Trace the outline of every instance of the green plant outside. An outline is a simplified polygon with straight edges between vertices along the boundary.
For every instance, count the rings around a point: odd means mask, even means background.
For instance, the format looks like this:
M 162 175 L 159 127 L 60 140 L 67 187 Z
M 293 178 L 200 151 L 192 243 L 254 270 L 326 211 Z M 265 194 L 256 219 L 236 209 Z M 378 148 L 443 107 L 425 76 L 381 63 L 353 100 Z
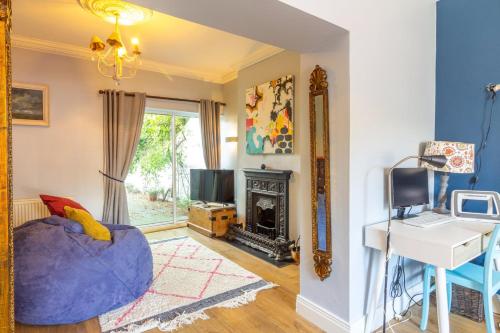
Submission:
M 165 188 L 164 184 L 160 183 L 160 175 L 173 167 L 171 124 L 172 119 L 172 115 L 165 115 L 146 113 L 144 117 L 144 121 L 136 153 L 130 168 L 131 173 L 138 171 L 144 180 L 144 188 L 147 193 L 156 193 L 163 200 L 172 195 L 172 188 Z M 185 128 L 189 118 L 183 117 L 175 117 L 174 125 L 175 131 L 175 141 L 177 180 L 179 186 L 183 186 L 184 193 L 188 193 L 186 186 L 189 186 L 189 171 L 186 166 L 186 150 L 182 147 L 186 143 Z M 187 206 L 189 201 L 188 198 L 178 198 L 178 205 Z

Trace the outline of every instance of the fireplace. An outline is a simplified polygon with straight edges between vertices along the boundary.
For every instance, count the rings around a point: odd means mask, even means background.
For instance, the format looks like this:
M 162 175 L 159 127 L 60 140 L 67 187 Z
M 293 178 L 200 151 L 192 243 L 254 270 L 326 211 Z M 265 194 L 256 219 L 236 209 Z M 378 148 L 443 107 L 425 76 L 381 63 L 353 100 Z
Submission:
M 229 239 L 238 241 L 246 245 L 267 253 L 271 257 L 277 260 L 282 260 L 288 258 L 290 253 L 288 247 L 292 243 L 289 239 L 289 181 L 292 171 L 286 170 L 244 169 L 246 189 L 246 210 L 245 225 L 231 225 L 228 237 Z
M 255 225 L 255 232 L 265 237 L 272 239 L 276 239 L 277 235 L 277 231 L 279 227 L 278 222 L 278 217 L 276 214 L 278 211 L 276 205 L 276 198 L 260 194 L 255 194 L 253 200 L 254 204 L 253 205 L 252 213 L 253 215 L 252 220 L 256 222 Z

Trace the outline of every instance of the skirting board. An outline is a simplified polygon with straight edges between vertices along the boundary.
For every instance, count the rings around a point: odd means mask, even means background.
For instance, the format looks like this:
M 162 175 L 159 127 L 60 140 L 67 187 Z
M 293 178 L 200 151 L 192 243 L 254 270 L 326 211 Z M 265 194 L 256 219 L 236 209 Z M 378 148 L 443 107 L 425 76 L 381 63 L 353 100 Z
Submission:
M 299 294 L 296 299 L 296 312 L 307 320 L 314 324 L 323 330 L 328 333 L 347 333 L 351 332 L 351 329 L 349 323 L 340 318 L 318 305 L 305 298 Z
M 340 318 L 318 305 L 300 295 L 297 295 L 296 304 L 296 312 L 307 320 L 313 323 L 323 330 L 328 333 L 360 333 L 364 332 L 365 321 L 365 317 L 362 318 L 354 322 L 350 323 Z M 376 328 L 382 326 L 383 318 L 383 305 L 381 304 L 377 307 L 374 318 L 372 330 L 375 331 Z M 409 299 L 405 294 L 403 298 L 404 299 L 398 298 L 395 303 L 395 309 L 403 309 L 408 303 Z M 408 288 L 408 292 L 412 295 L 418 294 L 422 292 L 422 283 L 418 283 L 412 287 Z M 387 312 L 391 317 L 387 319 L 392 320 L 392 300 L 389 300 L 387 307 Z M 421 300 L 422 296 L 420 295 L 413 299 L 417 302 Z

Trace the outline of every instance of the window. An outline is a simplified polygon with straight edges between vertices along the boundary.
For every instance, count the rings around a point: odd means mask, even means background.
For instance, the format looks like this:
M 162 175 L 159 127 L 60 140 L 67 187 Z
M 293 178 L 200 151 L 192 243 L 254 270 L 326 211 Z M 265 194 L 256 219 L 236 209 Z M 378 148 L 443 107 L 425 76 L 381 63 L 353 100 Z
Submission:
M 136 226 L 156 224 L 171 224 L 187 220 L 190 188 L 189 170 L 193 168 L 205 168 L 201 143 L 201 132 L 198 113 L 151 108 L 147 108 L 137 150 L 126 180 L 129 210 L 131 224 Z

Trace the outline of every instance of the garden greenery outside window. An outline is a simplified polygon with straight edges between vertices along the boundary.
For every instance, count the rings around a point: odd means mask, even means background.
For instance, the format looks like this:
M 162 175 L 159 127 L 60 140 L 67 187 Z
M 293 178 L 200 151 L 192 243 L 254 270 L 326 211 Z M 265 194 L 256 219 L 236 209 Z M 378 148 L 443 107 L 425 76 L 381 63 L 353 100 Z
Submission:
M 198 112 L 180 111 L 168 109 L 147 107 L 138 147 L 126 181 L 126 186 L 131 224 L 135 226 L 158 224 L 171 224 L 186 221 L 188 214 L 190 183 L 190 168 L 205 168 L 201 140 L 201 132 Z

